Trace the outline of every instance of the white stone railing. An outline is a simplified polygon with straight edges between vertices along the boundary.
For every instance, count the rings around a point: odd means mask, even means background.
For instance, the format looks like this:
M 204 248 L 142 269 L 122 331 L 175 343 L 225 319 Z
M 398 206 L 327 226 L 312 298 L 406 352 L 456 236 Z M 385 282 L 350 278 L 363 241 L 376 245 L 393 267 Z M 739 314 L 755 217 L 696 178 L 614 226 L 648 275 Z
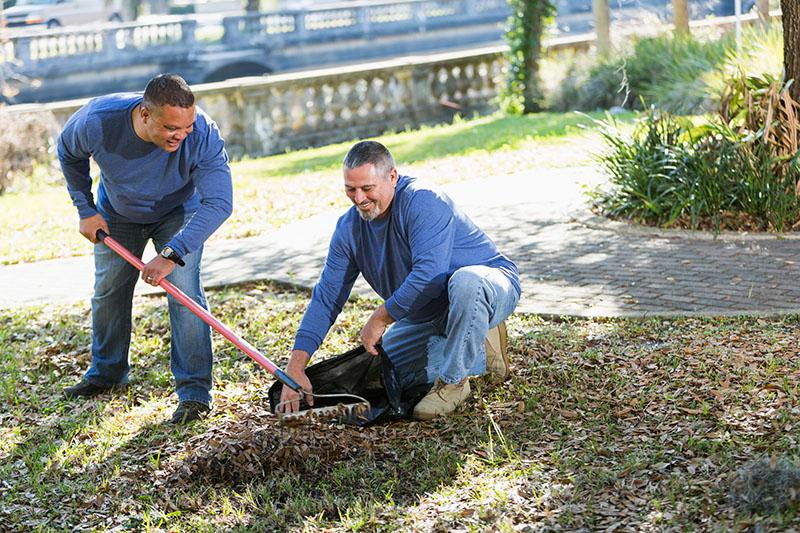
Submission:
M 235 80 L 192 87 L 199 104 L 218 123 L 232 157 L 257 156 L 283 152 L 288 148 L 294 149 L 378 135 L 390 130 L 397 130 L 450 120 L 458 112 L 468 116 L 493 110 L 502 71 L 504 46 L 436 55 L 416 60 L 391 60 L 356 66 Z M 61 125 L 84 103 L 86 99 L 48 104 L 26 104 L 8 107 L 14 113 L 52 112 Z
M 355 2 L 316 7 L 301 11 L 287 11 L 276 13 L 264 13 L 227 17 L 223 21 L 224 32 L 223 41 L 228 44 L 261 42 L 270 43 L 294 43 L 328 41 L 346 38 L 365 38 L 372 34 L 398 34 L 419 32 L 438 27 L 457 27 L 476 23 L 484 19 L 497 22 L 510 15 L 510 11 L 505 0 L 401 0 L 390 2 Z
M 443 54 L 418 61 L 386 61 L 357 67 L 329 69 L 298 74 L 272 76 L 265 78 L 240 80 L 234 88 L 227 82 L 198 86 L 196 90 L 200 103 L 219 124 L 233 156 L 255 156 L 282 152 L 287 149 L 319 145 L 379 134 L 389 130 L 398 130 L 451 119 L 456 112 L 468 115 L 493 109 L 503 63 L 502 46 L 478 51 Z
M 27 74 L 35 74 L 37 70 L 49 68 L 51 64 L 75 58 L 83 61 L 101 58 L 116 61 L 125 61 L 129 56 L 144 53 L 151 56 L 162 50 L 173 54 L 177 51 L 187 51 L 194 45 L 197 22 L 191 18 L 169 22 L 142 24 L 138 23 L 124 24 L 93 29 L 69 30 L 22 34 L 14 37 L 6 45 L 4 56 L 18 63 Z

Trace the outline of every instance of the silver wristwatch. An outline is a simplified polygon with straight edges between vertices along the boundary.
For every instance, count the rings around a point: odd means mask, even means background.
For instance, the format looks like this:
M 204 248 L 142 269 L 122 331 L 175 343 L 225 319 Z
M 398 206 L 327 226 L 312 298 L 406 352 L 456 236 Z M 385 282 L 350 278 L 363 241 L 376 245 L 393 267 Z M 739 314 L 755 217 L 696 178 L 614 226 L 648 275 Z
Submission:
M 160 253 L 161 256 L 181 266 L 185 266 L 185 264 L 180 256 L 169 246 L 165 246 Z

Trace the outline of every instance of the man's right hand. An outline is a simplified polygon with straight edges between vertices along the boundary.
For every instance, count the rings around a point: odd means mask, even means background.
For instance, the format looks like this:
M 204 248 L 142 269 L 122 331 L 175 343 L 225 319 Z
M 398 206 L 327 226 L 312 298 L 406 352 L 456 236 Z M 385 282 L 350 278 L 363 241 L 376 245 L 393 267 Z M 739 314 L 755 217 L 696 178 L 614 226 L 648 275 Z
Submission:
M 295 381 L 307 393 L 313 392 L 311 383 L 304 370 L 311 356 L 307 352 L 300 350 L 294 350 L 291 354 L 290 359 L 286 367 L 285 373 Z M 284 385 L 282 391 L 278 413 L 294 413 L 300 411 L 300 395 L 299 393 Z M 309 406 L 313 406 L 314 400 L 310 394 L 306 394 L 305 398 L 306 402 Z
M 92 243 L 97 243 L 98 241 L 96 236 L 97 230 L 102 229 L 107 234 L 111 234 L 107 222 L 99 213 L 87 218 L 80 219 L 79 228 L 80 233 Z

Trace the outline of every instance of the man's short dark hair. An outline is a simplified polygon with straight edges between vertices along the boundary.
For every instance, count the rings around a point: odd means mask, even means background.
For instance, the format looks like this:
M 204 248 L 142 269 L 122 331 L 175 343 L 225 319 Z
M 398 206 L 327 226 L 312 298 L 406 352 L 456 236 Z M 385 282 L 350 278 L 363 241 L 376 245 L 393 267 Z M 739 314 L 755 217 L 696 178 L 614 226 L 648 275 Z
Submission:
M 343 166 L 348 169 L 352 169 L 357 168 L 366 164 L 371 164 L 380 171 L 388 173 L 391 169 L 395 167 L 395 162 L 389 150 L 383 145 L 376 141 L 362 141 L 355 144 L 349 151 L 344 159 Z
M 158 75 L 151 79 L 148 83 L 144 91 L 143 102 L 144 107 L 151 109 L 160 108 L 166 105 L 188 109 L 194 105 L 195 99 L 193 94 L 189 86 L 183 78 L 175 74 L 166 73 Z

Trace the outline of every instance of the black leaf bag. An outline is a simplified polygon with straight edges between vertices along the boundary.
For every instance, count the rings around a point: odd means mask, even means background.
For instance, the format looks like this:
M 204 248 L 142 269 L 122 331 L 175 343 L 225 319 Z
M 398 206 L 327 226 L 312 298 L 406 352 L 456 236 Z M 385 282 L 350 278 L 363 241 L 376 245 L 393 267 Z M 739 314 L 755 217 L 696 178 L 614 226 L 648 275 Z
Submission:
M 379 356 L 374 356 L 368 353 L 362 345 L 345 353 L 307 367 L 306 373 L 312 385 L 314 394 L 350 394 L 364 398 L 369 402 L 370 408 L 353 416 L 342 417 L 341 422 L 362 427 L 404 418 L 410 418 L 415 405 L 430 389 L 430 384 L 416 385 L 403 389 L 395 367 L 382 347 L 378 346 Z M 314 397 L 314 408 L 360 403 L 356 398 L 326 398 Z M 268 395 L 273 414 L 280 402 L 283 384 L 277 381 L 269 388 Z M 301 398 L 300 409 L 305 410 L 309 408 L 305 400 Z

